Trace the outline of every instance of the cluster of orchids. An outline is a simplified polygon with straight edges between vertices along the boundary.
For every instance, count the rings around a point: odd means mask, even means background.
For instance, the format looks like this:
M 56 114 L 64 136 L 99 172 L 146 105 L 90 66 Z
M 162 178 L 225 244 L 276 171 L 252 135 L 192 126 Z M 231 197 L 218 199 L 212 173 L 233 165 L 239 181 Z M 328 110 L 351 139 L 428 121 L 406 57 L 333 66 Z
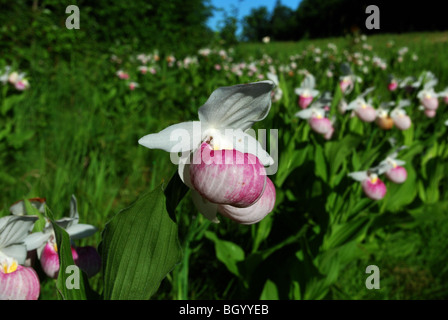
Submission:
M 47 276 L 54 279 L 58 277 L 60 267 L 55 234 L 51 222 L 47 219 L 41 232 L 32 232 L 35 224 L 39 219 L 39 215 L 30 215 L 27 211 L 25 201 L 18 201 L 10 207 L 10 215 L 0 218 L 0 300 L 38 300 L 40 293 L 40 278 L 36 271 L 37 267 Z M 86 224 L 80 224 L 76 198 L 72 195 L 69 216 L 54 222 L 66 231 L 70 237 L 72 254 L 75 264 L 90 277 L 98 273 L 101 267 L 101 259 L 96 249 L 91 246 L 77 247 L 73 241 L 93 235 L 97 230 L 94 226 Z M 41 214 L 45 213 L 46 207 L 46 200 L 42 198 L 34 198 L 28 200 L 31 206 Z
M 184 122 L 172 125 L 157 133 L 146 135 L 139 140 L 139 144 L 151 149 L 161 149 L 171 153 L 171 160 L 178 164 L 178 173 L 183 182 L 190 188 L 192 199 L 198 210 L 203 216 L 215 223 L 219 222 L 218 213 L 240 224 L 247 225 L 257 223 L 267 216 L 274 209 L 276 197 L 275 186 L 267 174 L 266 167 L 274 164 L 274 160 L 263 148 L 261 144 L 249 131 L 255 122 L 263 120 L 267 115 L 271 107 L 271 97 L 276 83 L 270 80 L 217 88 L 204 104 L 200 107 L 198 113 L 199 121 Z
M 398 79 L 391 75 L 389 75 L 389 82 L 388 87 L 389 91 L 394 91 L 398 89 L 403 89 L 408 92 L 412 92 L 420 88 L 417 94 L 418 102 L 420 103 L 419 110 L 424 111 L 424 114 L 429 118 L 433 118 L 436 116 L 436 112 L 439 106 L 439 98 L 442 98 L 443 102 L 448 105 L 448 88 L 442 91 L 437 93 L 434 88 L 437 84 L 438 80 L 431 71 L 424 71 L 418 78 L 412 77 L 407 77 L 403 79 Z
M 11 84 L 16 90 L 20 91 L 24 91 L 30 87 L 29 81 L 26 77 L 26 73 L 22 72 L 14 71 L 12 70 L 11 66 L 7 66 L 1 71 L 0 72 L 0 82 L 4 85 Z
M 411 106 L 412 102 L 408 99 L 402 99 L 398 101 L 381 102 L 376 109 L 373 105 L 373 99 L 367 96 L 374 91 L 375 87 L 370 87 L 347 103 L 346 97 L 353 89 L 356 82 L 361 82 L 362 80 L 352 72 L 350 67 L 345 63 L 341 65 L 342 75 L 339 82 L 339 87 L 343 95 L 338 105 L 338 111 L 343 114 L 350 110 L 352 117 L 356 117 L 362 121 L 368 123 L 376 123 L 382 130 L 389 130 L 395 127 L 399 130 L 406 130 L 410 128 L 412 124 L 411 119 L 404 108 Z M 315 79 L 313 75 L 307 72 L 300 86 L 294 90 L 298 98 L 298 105 L 302 110 L 296 113 L 295 116 L 308 121 L 312 130 L 321 135 L 326 139 L 331 139 L 334 129 L 335 117 L 329 119 L 331 101 L 332 99 L 329 93 L 325 92 L 319 97 L 320 92 L 315 89 Z M 409 77 L 402 80 L 390 77 L 389 90 L 395 90 L 398 88 L 405 88 L 415 90 L 421 89 L 416 95 L 421 105 L 419 109 L 424 111 L 426 117 L 434 117 L 439 104 L 439 98 L 443 98 L 443 101 L 448 105 L 448 88 L 441 92 L 437 93 L 433 90 L 438 81 L 431 72 L 424 72 L 417 80 Z M 278 77 L 270 74 L 270 78 L 278 83 Z M 275 101 L 281 97 L 281 92 L 277 92 Z
M 401 184 L 405 182 L 407 178 L 407 170 L 403 167 L 406 163 L 404 161 L 397 159 L 398 153 L 401 150 L 406 147 L 402 146 L 383 160 L 376 166 L 364 171 L 360 171 L 349 173 L 349 177 L 360 182 L 364 193 L 367 197 L 373 200 L 379 200 L 383 199 L 387 191 L 385 183 L 380 179 L 380 175 L 384 174 L 389 181 L 397 184 Z

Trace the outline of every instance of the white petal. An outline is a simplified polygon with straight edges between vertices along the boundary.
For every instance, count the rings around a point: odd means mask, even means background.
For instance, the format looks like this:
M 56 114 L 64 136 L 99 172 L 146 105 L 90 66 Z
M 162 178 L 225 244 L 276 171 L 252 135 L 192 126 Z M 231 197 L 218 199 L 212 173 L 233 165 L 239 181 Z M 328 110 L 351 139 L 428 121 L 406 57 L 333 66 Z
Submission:
M 12 245 L 1 249 L 1 253 L 18 261 L 17 262 L 17 263 L 23 265 L 25 262 L 27 254 L 27 250 L 25 245 L 21 244 L 15 244 L 17 245 Z
M 33 227 L 34 223 L 38 220 L 38 216 L 18 216 L 13 215 L 9 216 L 6 216 L 0 219 L 0 249 L 9 246 L 9 245 L 22 243 L 25 238 L 26 238 Z
M 69 217 L 73 219 L 67 226 L 67 227 L 71 227 L 70 226 L 78 223 L 79 219 L 79 215 L 77 207 L 77 200 L 75 196 L 73 194 L 71 197 L 70 208 L 70 210 Z
M 255 155 L 260 161 L 264 166 L 269 166 L 274 164 L 274 160 L 267 152 L 263 147 L 259 141 L 251 135 L 240 130 L 233 130 L 233 143 L 234 149 L 243 153 L 249 153 Z
M 215 223 L 219 223 L 219 221 L 217 217 L 217 204 L 212 203 L 203 198 L 196 190 L 192 189 L 191 192 L 193 202 L 200 213 L 209 220 Z
M 139 139 L 138 143 L 150 149 L 160 149 L 165 151 L 174 153 L 188 151 L 193 149 L 195 145 L 200 143 L 200 139 L 201 133 L 201 123 L 197 121 L 192 121 L 190 122 L 185 122 L 173 125 L 166 128 L 158 133 L 153 134 L 149 134 Z
M 312 108 L 308 108 L 300 111 L 295 114 L 295 116 L 300 118 L 303 119 L 310 119 L 313 114 L 314 110 Z
M 214 91 L 203 106 L 201 106 L 198 113 L 200 121 L 208 127 L 219 129 L 241 129 L 244 131 L 252 126 L 255 122 L 263 120 L 267 115 L 271 106 L 271 92 L 275 86 L 274 82 L 270 80 L 219 88 Z
M 300 88 L 295 88 L 295 91 L 294 89 L 295 94 L 300 96 L 301 94 L 307 90 L 308 89 Z
M 28 251 L 34 250 L 43 245 L 47 242 L 52 234 L 53 233 L 47 232 L 48 233 L 40 232 L 34 232 L 25 238 L 24 242 Z
M 14 215 L 25 215 L 27 214 L 25 205 L 25 201 L 22 200 L 15 203 L 9 208 L 10 212 Z M 30 199 L 29 201 L 31 205 L 37 209 L 40 213 L 44 213 L 45 211 L 45 200 L 43 199 Z
M 278 86 L 279 83 L 278 76 L 275 74 L 268 72 L 267 74 L 267 78 L 272 81 L 274 82 L 274 84 Z
M 369 87 L 371 88 L 367 88 L 359 97 L 364 97 L 375 89 L 375 87 Z
M 307 88 L 309 89 L 313 89 L 315 86 L 315 79 L 313 75 L 309 74 L 308 74 L 302 82 L 301 87 Z
M 347 105 L 346 110 L 353 110 L 357 109 L 360 105 L 359 100 L 357 99 L 351 102 Z
M 191 157 L 192 153 L 189 152 L 186 156 L 180 158 L 178 166 L 178 172 L 179 176 L 184 183 L 191 189 L 193 189 L 193 188 L 190 177 L 190 171 Z
M 91 225 L 85 224 L 75 224 L 66 229 L 66 230 L 69 235 L 71 239 L 79 239 L 87 237 L 93 235 L 97 230 L 97 228 Z
M 347 175 L 355 180 L 359 181 L 363 181 L 367 179 L 368 177 L 367 172 L 366 171 L 362 171 L 358 172 L 352 172 Z
M 312 97 L 316 97 L 319 93 L 319 91 L 318 90 L 314 90 L 314 89 L 310 91 Z

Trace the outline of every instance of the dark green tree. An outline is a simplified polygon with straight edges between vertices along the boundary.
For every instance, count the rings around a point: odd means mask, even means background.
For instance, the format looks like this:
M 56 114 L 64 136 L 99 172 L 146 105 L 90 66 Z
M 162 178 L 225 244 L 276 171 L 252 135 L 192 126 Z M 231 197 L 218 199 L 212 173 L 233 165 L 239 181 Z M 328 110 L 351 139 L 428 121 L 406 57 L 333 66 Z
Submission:
M 271 36 L 270 17 L 267 7 L 263 6 L 257 8 L 253 8 L 248 16 L 244 17 L 243 22 L 243 31 L 242 36 L 244 41 L 261 41 L 262 38 L 266 36 Z

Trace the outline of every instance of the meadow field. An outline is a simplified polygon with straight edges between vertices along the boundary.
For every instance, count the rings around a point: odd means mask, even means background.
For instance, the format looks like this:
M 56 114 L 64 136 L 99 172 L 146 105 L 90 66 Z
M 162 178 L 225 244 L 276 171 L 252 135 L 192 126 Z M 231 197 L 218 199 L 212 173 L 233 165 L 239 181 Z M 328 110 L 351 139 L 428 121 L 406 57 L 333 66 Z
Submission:
M 448 91 L 448 32 L 368 36 L 356 34 L 341 38 L 288 42 L 242 43 L 234 47 L 210 47 L 185 55 L 159 53 L 156 47 L 135 51 L 123 46 L 74 50 L 68 55 L 58 56 L 41 47 L 17 48 L 0 56 L 0 75 L 6 75 L 0 85 L 0 186 L 0 216 L 8 216 L 11 204 L 24 199 L 42 198 L 56 220 L 69 214 L 71 196 L 76 195 L 80 223 L 96 226 L 97 233 L 76 241 L 77 245 L 98 247 L 104 239 L 103 231 L 108 221 L 146 192 L 165 186 L 178 174 L 166 151 L 146 148 L 138 143 L 140 138 L 180 122 L 198 120 L 198 111 L 216 88 L 277 78 L 270 110 L 266 118 L 254 125 L 254 129 L 278 129 L 278 170 L 270 177 L 276 188 L 275 209 L 257 224 L 243 225 L 221 216 L 217 225 L 199 213 L 188 194 L 176 206 L 175 219 L 181 256 L 150 298 L 156 300 L 201 299 L 354 299 L 444 299 L 448 297 L 448 219 Z M 331 97 L 325 110 L 334 130 L 329 137 L 315 132 L 307 119 L 297 115 L 301 109 L 296 91 L 310 73 L 315 79 L 316 101 L 327 92 Z M 395 152 L 406 171 L 406 180 L 396 184 L 383 175 L 378 176 L 387 189 L 385 196 L 375 200 L 365 195 L 361 183 L 348 174 L 373 168 Z M 355 111 L 345 108 L 370 87 L 365 100 L 377 110 L 375 121 L 362 121 Z M 36 267 L 41 283 L 40 300 L 57 299 L 56 281 L 43 273 L 37 260 Z M 410 102 L 403 110 L 413 123 L 407 129 L 392 124 L 391 111 L 404 99 Z M 439 95 L 436 111 L 428 112 L 419 94 L 426 86 Z M 380 271 L 380 289 L 366 289 L 366 267 L 376 265 Z M 105 277 L 102 270 L 88 280 L 92 289 L 103 293 Z M 380 104 L 390 103 L 386 110 L 390 127 L 385 128 L 378 119 Z M 351 75 L 352 85 L 346 92 L 341 87 L 342 77 Z M 21 83 L 7 79 L 12 72 L 24 73 Z M 138 265 L 140 261 L 126 261 L 131 265 Z M 396 79 L 397 88 L 389 86 Z

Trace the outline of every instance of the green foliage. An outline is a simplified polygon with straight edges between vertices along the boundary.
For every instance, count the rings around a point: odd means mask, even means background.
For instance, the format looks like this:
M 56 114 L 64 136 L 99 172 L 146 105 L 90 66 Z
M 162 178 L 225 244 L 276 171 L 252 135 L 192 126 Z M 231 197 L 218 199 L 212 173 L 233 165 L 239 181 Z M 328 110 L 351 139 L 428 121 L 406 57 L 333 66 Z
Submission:
M 100 248 L 103 262 L 104 291 L 103 298 L 107 300 L 142 300 L 151 298 L 159 287 L 160 283 L 181 259 L 181 254 L 178 237 L 177 225 L 175 221 L 174 212 L 168 212 L 167 203 L 173 204 L 173 199 L 165 197 L 163 190 L 159 187 L 141 197 L 129 207 L 120 212 L 107 223 L 103 232 L 103 237 Z

